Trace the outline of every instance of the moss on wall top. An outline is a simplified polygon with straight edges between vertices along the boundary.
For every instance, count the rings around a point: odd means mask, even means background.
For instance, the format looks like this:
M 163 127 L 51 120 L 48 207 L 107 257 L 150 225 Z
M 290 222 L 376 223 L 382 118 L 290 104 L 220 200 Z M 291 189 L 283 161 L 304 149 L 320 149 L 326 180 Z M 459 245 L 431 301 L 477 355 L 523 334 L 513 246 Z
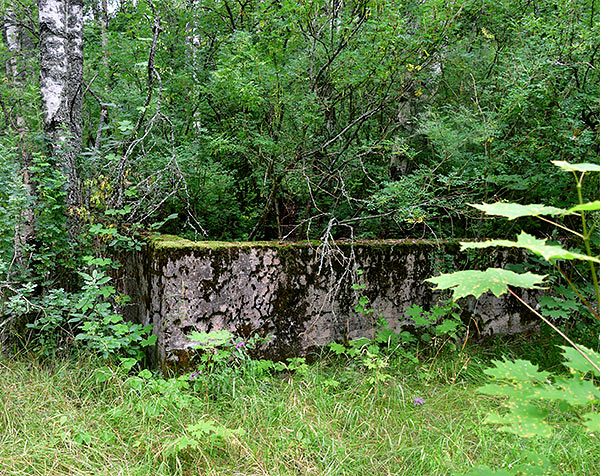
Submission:
M 269 246 L 273 246 L 277 245 L 277 242 L 236 242 L 214 241 L 192 241 L 173 235 L 161 235 L 150 238 L 150 244 L 155 250 L 180 249 L 206 249 L 229 248 L 238 247 L 243 248 Z
M 200 250 L 230 248 L 242 248 L 265 247 L 279 248 L 300 247 L 317 247 L 322 243 L 316 240 L 308 241 L 289 242 L 279 241 L 233 242 L 221 241 L 192 241 L 173 235 L 159 235 L 151 238 L 149 242 L 150 246 L 156 251 L 179 250 Z M 458 242 L 453 240 L 433 240 L 407 239 L 397 240 L 389 239 L 387 240 L 376 240 L 354 241 L 353 243 L 349 241 L 338 241 L 335 245 L 342 246 L 349 246 L 351 245 L 365 247 L 413 246 L 439 246 L 458 245 Z

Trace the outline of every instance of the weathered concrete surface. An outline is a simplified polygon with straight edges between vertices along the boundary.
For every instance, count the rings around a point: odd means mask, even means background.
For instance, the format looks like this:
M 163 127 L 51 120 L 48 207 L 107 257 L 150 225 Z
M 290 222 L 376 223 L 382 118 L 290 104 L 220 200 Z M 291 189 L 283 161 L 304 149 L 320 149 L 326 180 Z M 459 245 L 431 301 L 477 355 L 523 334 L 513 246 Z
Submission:
M 150 243 L 144 251 L 126 257 L 123 290 L 133 298 L 125 314 L 145 324 L 151 323 L 158 338 L 154 359 L 163 367 L 184 366 L 191 343 L 187 337 L 194 330 L 206 332 L 223 329 L 245 337 L 255 334 L 274 336 L 267 353 L 275 358 L 301 354 L 311 347 L 324 345 L 336 340 L 372 336 L 382 315 L 391 329 L 399 330 L 410 323 L 404 312 L 411 304 L 420 304 L 427 310 L 440 298 L 423 279 L 439 274 L 441 266 L 460 266 L 467 260 L 454 242 L 392 241 L 341 243 L 329 248 L 315 243 L 234 243 L 194 242 L 166 236 Z M 463 302 L 465 319 L 473 318 L 481 334 L 511 334 L 535 325 L 528 313 L 512 299 L 490 296 Z M 360 295 L 367 296 L 375 313 L 365 316 L 354 311 Z M 501 265 L 505 257 L 496 255 L 493 259 L 488 254 L 481 266 Z M 356 274 L 357 268 L 365 272 L 361 275 Z M 365 287 L 358 290 L 354 283 Z

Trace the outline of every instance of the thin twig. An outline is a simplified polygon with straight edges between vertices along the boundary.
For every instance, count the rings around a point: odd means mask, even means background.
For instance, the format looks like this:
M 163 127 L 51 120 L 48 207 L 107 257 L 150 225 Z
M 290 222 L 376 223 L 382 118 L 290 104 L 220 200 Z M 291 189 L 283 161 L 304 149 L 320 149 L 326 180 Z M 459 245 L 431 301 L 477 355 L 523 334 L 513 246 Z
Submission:
M 513 291 L 507 287 L 508 292 L 516 298 L 532 312 L 536 315 L 547 324 L 570 344 L 577 352 L 597 370 L 600 375 L 600 367 L 587 356 L 575 342 L 574 342 L 563 332 L 551 322 L 536 310 L 524 300 Z
M 567 276 L 561 268 L 555 263 L 553 263 L 558 270 L 569 285 L 575 292 L 581 301 L 591 312 L 598 320 L 600 320 L 600 316 L 598 314 L 591 306 L 586 299 L 582 296 L 578 290 L 572 282 Z
M 538 218 L 557 227 L 569 232 L 583 239 L 584 237 L 583 235 L 578 232 L 558 223 L 548 219 L 541 216 L 537 216 L 537 218 Z

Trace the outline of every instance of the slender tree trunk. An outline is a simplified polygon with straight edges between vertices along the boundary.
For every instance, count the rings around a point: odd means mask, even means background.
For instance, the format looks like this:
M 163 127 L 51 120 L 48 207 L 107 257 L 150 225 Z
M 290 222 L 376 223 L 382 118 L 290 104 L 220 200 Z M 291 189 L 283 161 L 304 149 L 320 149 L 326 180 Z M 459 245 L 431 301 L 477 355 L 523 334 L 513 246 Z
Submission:
M 71 233 L 76 232 L 73 227 L 77 221 L 77 214 L 82 202 L 77 167 L 77 158 L 81 150 L 81 120 L 83 69 L 83 0 L 38 0 L 40 39 L 40 84 L 44 113 L 44 131 L 49 142 L 50 153 L 55 157 L 66 179 L 66 205 L 72 218 Z
M 102 54 L 105 70 L 105 74 L 108 75 L 109 74 L 108 49 L 108 20 L 109 22 L 108 11 L 107 0 L 101 0 L 101 10 L 100 14 L 101 34 Z
M 19 52 L 18 29 L 15 23 L 15 13 L 13 7 L 7 7 L 4 20 L 4 38 L 9 54 L 6 63 L 7 79 L 13 83 L 17 81 L 18 74 L 17 65 L 17 56 Z
M 6 70 L 8 83 L 12 87 L 17 87 L 21 85 L 21 76 L 22 72 L 19 69 L 19 63 L 18 59 L 22 56 L 21 37 L 17 21 L 17 16 L 15 10 L 11 7 L 7 7 L 2 27 L 2 36 L 8 51 L 8 55 L 6 61 Z M 24 125 L 24 117 L 18 112 L 13 116 L 11 113 L 10 122 L 15 129 L 22 129 Z M 21 108 L 15 108 L 16 112 Z
M 108 39 L 108 11 L 107 0 L 101 0 L 101 11 L 99 12 L 101 28 L 101 33 L 102 55 L 104 68 L 105 82 L 105 98 L 108 93 L 108 82 L 110 73 L 109 64 Z M 101 109 L 94 145 L 96 153 L 98 153 L 100 149 L 100 144 L 104 127 L 108 122 L 108 109 L 101 100 L 98 100 Z
M 81 152 L 82 146 L 82 116 L 83 94 L 83 0 L 69 0 L 67 12 L 67 31 L 68 47 L 67 51 L 68 69 L 69 73 L 67 87 L 67 101 L 70 138 L 69 148 L 74 162 Z M 77 206 L 81 205 L 80 187 L 77 181 L 77 176 L 76 167 L 74 167 L 78 196 Z
M 26 143 L 27 129 L 25 118 L 20 112 L 20 108 L 15 107 L 16 114 L 10 120 L 10 124 L 19 137 L 20 173 L 23 186 L 28 199 L 27 204 L 15 221 L 15 227 L 13 253 L 13 263 L 25 269 L 28 265 L 28 253 L 34 242 L 34 213 L 33 208 L 35 193 L 30 176 L 30 168 L 32 164 L 30 151 Z M 15 10 L 11 7 L 6 7 L 3 27 L 3 38 L 9 53 L 6 62 L 7 81 L 12 88 L 22 88 L 22 72 L 19 67 L 19 59 L 22 55 L 22 32 L 18 26 Z

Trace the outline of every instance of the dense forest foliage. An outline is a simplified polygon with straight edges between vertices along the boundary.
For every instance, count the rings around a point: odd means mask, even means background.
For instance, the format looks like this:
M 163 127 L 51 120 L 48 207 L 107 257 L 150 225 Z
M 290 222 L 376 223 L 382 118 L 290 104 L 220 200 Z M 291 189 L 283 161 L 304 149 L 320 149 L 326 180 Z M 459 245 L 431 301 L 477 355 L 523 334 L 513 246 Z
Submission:
M 600 6 L 597 1 L 365 0 L 268 0 L 137 1 L 27 0 L 1 3 L 2 32 L 0 72 L 0 268 L 6 277 L 1 287 L 5 300 L 22 292 L 53 288 L 78 289 L 87 278 L 73 274 L 85 264 L 94 267 L 101 245 L 130 249 L 139 247 L 139 232 L 160 231 L 199 240 L 430 238 L 504 236 L 516 223 L 485 220 L 469 203 L 511 201 L 562 206 L 573 189 L 571 178 L 548 164 L 553 160 L 594 162 L 599 146 L 600 114 L 598 68 Z M 584 195 L 592 198 L 599 185 L 594 177 L 585 181 Z M 549 235 L 551 229 L 539 223 L 527 227 Z
M 559 205 L 570 183 L 546 164 L 552 159 L 594 160 L 599 144 L 598 9 L 597 1 L 304 0 L 103 1 L 83 3 L 84 71 L 76 95 L 82 96 L 81 153 L 76 156 L 77 207 L 68 211 L 86 225 L 155 228 L 199 239 L 294 239 L 325 236 L 369 238 L 479 236 L 493 233 L 466 203 L 503 200 L 544 201 Z M 10 261 L 9 247 L 20 221 L 31 221 L 43 240 L 61 232 L 65 191 L 60 182 L 69 178 L 47 146 L 38 84 L 42 55 L 36 5 L 27 0 L 13 6 L 7 1 L 1 12 L 4 19 L 0 97 L 1 144 L 4 259 Z M 35 218 L 26 218 L 28 208 L 35 208 Z
M 29 286 L 75 288 L 88 278 L 71 279 L 85 256 L 89 267 L 102 244 L 129 249 L 139 247 L 138 232 L 161 231 L 195 239 L 237 240 L 425 237 L 430 238 L 503 236 L 515 223 L 486 220 L 468 203 L 510 201 L 562 206 L 573 187 L 569 176 L 549 165 L 551 160 L 594 162 L 599 146 L 600 114 L 598 68 L 600 6 L 597 1 L 363 0 L 268 0 L 137 1 L 27 0 L 1 3 L 2 32 L 0 98 L 0 268 L 8 274 L 2 291 L 14 296 L 12 284 L 20 279 Z M 585 196 L 599 187 L 594 177 L 585 182 Z M 528 227 L 550 235 L 540 223 Z

